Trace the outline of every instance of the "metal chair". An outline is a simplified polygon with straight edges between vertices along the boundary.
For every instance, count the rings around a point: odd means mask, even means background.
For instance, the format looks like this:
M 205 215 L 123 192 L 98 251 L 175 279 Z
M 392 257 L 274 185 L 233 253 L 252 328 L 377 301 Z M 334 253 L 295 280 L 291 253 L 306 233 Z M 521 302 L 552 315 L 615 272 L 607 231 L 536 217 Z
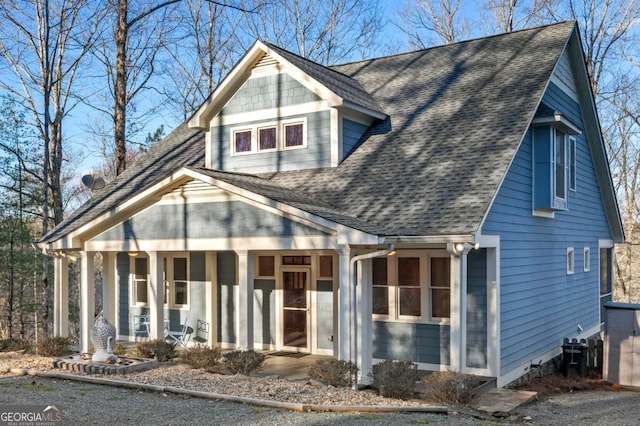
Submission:
M 149 338 L 150 336 L 150 327 L 149 316 L 145 314 L 138 315 L 133 315 L 134 340 L 138 336 Z
M 206 343 L 208 342 L 209 332 L 209 327 L 210 327 L 209 323 L 201 320 L 197 320 L 196 334 L 194 338 L 193 337 L 193 341 L 200 343 Z
M 180 330 L 175 331 L 169 330 L 166 337 L 173 340 L 173 345 L 176 346 L 180 345 L 186 347 L 187 344 L 190 338 L 191 334 L 193 330 L 189 326 L 189 317 L 186 317 L 183 325 Z

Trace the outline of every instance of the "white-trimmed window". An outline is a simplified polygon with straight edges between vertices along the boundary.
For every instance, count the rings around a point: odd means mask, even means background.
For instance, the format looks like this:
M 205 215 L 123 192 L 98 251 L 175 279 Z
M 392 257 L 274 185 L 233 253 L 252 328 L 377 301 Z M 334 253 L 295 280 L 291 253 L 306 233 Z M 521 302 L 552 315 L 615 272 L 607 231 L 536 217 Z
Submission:
M 446 255 L 435 255 L 422 251 L 398 251 L 395 256 L 372 258 L 372 312 L 375 319 L 420 322 L 439 321 L 448 320 L 450 313 L 450 257 Z
M 132 297 L 133 305 L 137 305 L 148 306 L 148 259 L 145 257 L 139 257 L 137 256 L 132 258 L 133 271 L 132 276 Z
M 451 268 L 450 257 L 430 257 L 430 284 L 431 318 L 450 318 L 450 295 L 451 285 L 450 274 Z
M 241 129 L 239 130 L 235 130 L 232 132 L 233 144 L 233 150 L 234 154 L 239 154 L 252 152 L 253 148 L 252 135 L 252 129 Z
M 569 247 L 567 248 L 566 257 L 566 264 L 567 274 L 574 274 L 575 266 L 575 252 L 573 247 Z
M 267 126 L 265 127 L 259 127 L 257 132 L 258 140 L 258 151 L 272 151 L 277 149 L 277 126 Z
M 306 117 L 293 119 L 276 122 L 262 123 L 252 126 L 235 127 L 230 129 L 231 147 L 231 155 L 243 155 L 261 152 L 265 152 L 303 148 L 307 147 L 307 140 Z
M 298 148 L 306 146 L 306 139 L 305 124 L 302 120 L 297 122 L 283 123 L 283 133 L 284 137 L 283 144 L 283 149 L 287 149 Z
M 589 272 L 591 269 L 590 248 L 588 247 L 584 247 L 583 254 L 583 268 L 584 272 Z
M 189 262 L 188 257 L 174 256 L 169 256 L 165 258 L 164 266 L 165 264 L 164 274 L 165 278 L 164 285 L 165 305 L 171 309 L 179 309 L 189 306 L 189 290 L 190 286 L 189 279 Z

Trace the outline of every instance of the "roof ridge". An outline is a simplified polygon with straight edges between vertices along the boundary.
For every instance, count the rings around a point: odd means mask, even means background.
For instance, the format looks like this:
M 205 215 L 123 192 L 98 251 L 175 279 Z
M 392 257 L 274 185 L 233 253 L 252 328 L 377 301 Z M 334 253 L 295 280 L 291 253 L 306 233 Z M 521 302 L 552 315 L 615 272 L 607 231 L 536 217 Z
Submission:
M 565 25 L 569 23 L 575 24 L 577 20 L 569 20 L 542 25 L 529 28 L 518 29 L 507 33 L 502 33 L 487 35 L 469 39 L 462 40 L 454 43 L 437 45 L 389 55 L 376 57 L 332 65 L 327 67 L 330 69 L 337 72 L 333 67 L 339 67 L 380 60 L 419 53 L 431 50 L 450 47 L 493 38 L 509 36 L 515 34 L 547 28 L 549 27 Z

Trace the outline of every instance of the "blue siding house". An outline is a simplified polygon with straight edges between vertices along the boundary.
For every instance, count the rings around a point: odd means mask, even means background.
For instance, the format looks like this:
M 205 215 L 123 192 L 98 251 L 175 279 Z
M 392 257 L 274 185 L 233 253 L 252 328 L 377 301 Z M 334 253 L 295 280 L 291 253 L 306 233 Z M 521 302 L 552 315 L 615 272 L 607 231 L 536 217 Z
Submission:
M 559 355 L 563 338 L 585 338 L 601 332 L 600 304 L 611 299 L 612 247 L 625 239 L 576 24 L 568 22 L 402 54 L 329 67 L 316 64 L 271 44 L 257 40 L 195 114 L 37 243 L 55 259 L 55 332 L 68 335 L 68 261 L 72 258 L 81 260 L 81 350 L 89 349 L 89 333 L 94 317 L 94 256 L 102 253 L 104 315 L 116 326 L 119 339 L 162 338 L 166 329 L 188 323 L 204 325 L 199 341 L 218 347 L 322 354 L 357 362 L 364 383 L 373 364 L 386 359 L 411 360 L 424 370 L 451 370 L 493 377 L 501 387 L 519 378 L 532 366 Z M 134 319 L 140 314 L 149 316 L 150 330 L 141 334 Z

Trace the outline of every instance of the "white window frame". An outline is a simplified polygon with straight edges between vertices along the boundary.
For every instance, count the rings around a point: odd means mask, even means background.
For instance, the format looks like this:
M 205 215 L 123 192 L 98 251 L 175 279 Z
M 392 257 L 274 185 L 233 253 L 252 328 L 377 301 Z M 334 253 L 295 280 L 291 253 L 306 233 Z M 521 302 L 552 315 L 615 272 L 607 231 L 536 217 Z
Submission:
M 435 250 L 398 250 L 395 255 L 387 257 L 387 285 L 389 309 L 389 315 L 377 314 L 373 314 L 372 319 L 378 321 L 413 323 L 446 324 L 450 323 L 450 318 L 431 317 L 431 312 L 430 293 L 431 295 L 430 276 L 430 258 L 435 257 L 450 258 L 449 254 L 445 251 Z M 400 299 L 399 298 L 400 288 L 398 284 L 398 259 L 402 257 L 416 257 L 420 259 L 420 282 L 421 316 L 400 315 L 399 308 Z
M 566 256 L 566 263 L 567 275 L 573 275 L 575 272 L 575 251 L 573 247 L 567 247 Z
M 239 156 L 259 153 L 294 150 L 307 148 L 307 117 L 301 117 L 275 121 L 263 122 L 252 125 L 237 126 L 230 128 L 230 156 Z M 303 144 L 289 147 L 285 146 L 285 131 L 287 126 L 302 124 L 303 140 Z M 276 147 L 268 149 L 260 149 L 259 136 L 260 129 L 266 129 L 268 128 L 275 128 L 276 132 Z M 250 151 L 236 151 L 235 136 L 238 132 L 251 132 L 251 147 Z
M 302 149 L 307 147 L 307 120 L 305 116 L 300 118 L 282 120 L 280 126 L 281 130 L 280 135 L 281 133 L 281 150 L 289 150 Z M 286 135 L 286 126 L 301 124 L 302 125 L 303 141 L 302 145 L 299 145 L 288 147 L 285 145 L 286 143 L 285 139 Z
M 131 299 L 130 307 L 148 307 L 149 305 L 148 301 L 150 296 L 149 279 L 149 259 L 145 256 L 130 256 L 130 290 Z M 147 263 L 146 285 L 147 289 L 147 302 L 138 302 L 137 282 L 141 280 L 136 280 L 136 259 L 145 259 Z
M 244 126 L 240 127 L 235 127 L 230 129 L 231 141 L 231 150 L 232 156 L 237 156 L 250 154 L 256 152 L 256 147 L 255 130 L 251 127 Z M 251 132 L 251 149 L 248 151 L 239 151 L 241 152 L 236 151 L 235 134 L 242 132 Z
M 191 297 L 190 290 L 191 285 L 190 282 L 190 256 L 186 253 L 182 253 L 178 254 L 172 254 L 165 256 L 167 269 L 164 272 L 163 288 L 164 294 L 168 295 L 168 300 L 163 301 L 166 308 L 176 310 L 189 310 L 190 308 Z M 181 258 L 186 259 L 186 290 L 187 304 L 175 304 L 175 282 L 173 278 L 174 274 L 174 259 Z
M 272 123 L 267 123 L 261 124 L 256 127 L 255 134 L 256 148 L 257 152 L 273 152 L 278 150 L 279 146 L 279 137 L 280 133 L 279 131 L 279 127 L 276 122 Z M 275 129 L 276 134 L 275 137 L 275 147 L 267 149 L 260 149 L 260 130 L 267 129 L 271 129 L 271 128 Z
M 591 269 L 590 248 L 591 247 L 584 247 L 583 252 L 583 268 L 584 272 L 589 272 Z
M 428 301 L 429 317 L 431 321 L 438 322 L 446 322 L 450 321 L 451 311 L 451 303 L 449 298 L 449 309 L 450 317 L 435 317 L 432 312 L 433 304 L 431 298 L 431 294 L 432 289 L 445 289 L 445 287 L 436 287 L 432 286 L 431 277 L 431 259 L 436 258 L 447 258 L 451 261 L 451 257 L 443 255 L 441 256 L 429 256 L 428 261 L 428 273 L 427 277 L 428 281 Z M 448 288 L 451 296 L 452 289 L 451 274 L 451 270 L 449 273 L 449 286 Z M 451 266 L 451 263 L 448 264 Z

